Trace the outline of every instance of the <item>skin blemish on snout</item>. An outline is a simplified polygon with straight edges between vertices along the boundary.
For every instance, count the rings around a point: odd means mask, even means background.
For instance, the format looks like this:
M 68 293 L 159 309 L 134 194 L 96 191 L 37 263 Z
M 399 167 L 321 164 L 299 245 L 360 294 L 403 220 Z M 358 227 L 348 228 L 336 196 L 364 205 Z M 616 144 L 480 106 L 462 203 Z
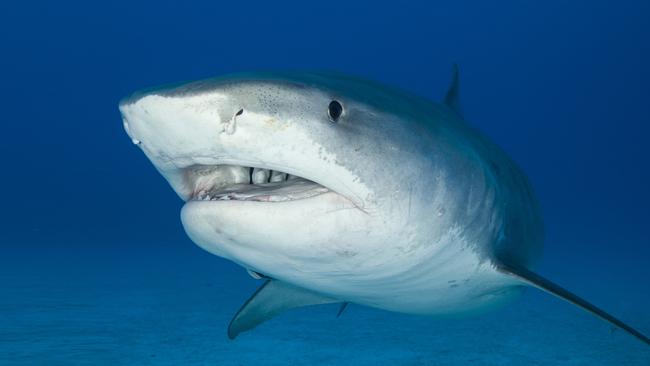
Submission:
M 235 132 L 236 128 L 236 123 L 237 117 L 242 115 L 245 111 L 243 109 L 239 109 L 232 117 L 230 120 L 227 120 L 223 122 L 222 134 L 223 133 L 227 133 L 225 134 L 231 135 Z

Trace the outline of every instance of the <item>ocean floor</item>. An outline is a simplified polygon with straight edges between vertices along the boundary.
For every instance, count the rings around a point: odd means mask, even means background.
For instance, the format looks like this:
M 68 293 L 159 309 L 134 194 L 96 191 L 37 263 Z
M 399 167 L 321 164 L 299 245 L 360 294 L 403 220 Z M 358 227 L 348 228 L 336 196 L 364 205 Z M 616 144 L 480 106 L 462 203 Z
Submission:
M 161 248 L 154 251 L 133 251 L 125 245 L 106 251 L 70 247 L 63 251 L 29 248 L 5 255 L 0 272 L 0 365 L 199 365 L 528 365 L 650 365 L 650 348 L 628 335 L 565 303 L 533 290 L 527 291 L 522 298 L 499 310 L 468 319 L 435 319 L 397 314 L 351 305 L 340 318 L 336 319 L 337 305 L 327 305 L 294 310 L 270 321 L 232 341 L 227 338 L 226 329 L 230 318 L 261 282 L 251 278 L 240 268 L 193 247 Z M 650 333 L 649 290 L 632 292 L 633 284 L 611 285 L 594 283 L 585 285 L 577 291 L 646 333 Z

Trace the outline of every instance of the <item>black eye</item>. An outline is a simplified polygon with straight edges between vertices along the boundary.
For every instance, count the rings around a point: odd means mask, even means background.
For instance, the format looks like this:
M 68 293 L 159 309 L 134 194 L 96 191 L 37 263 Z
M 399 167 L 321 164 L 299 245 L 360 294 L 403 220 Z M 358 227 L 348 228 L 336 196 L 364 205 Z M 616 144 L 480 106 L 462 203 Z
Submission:
M 329 119 L 333 122 L 337 122 L 340 116 L 342 115 L 343 111 L 343 107 L 340 103 L 340 102 L 334 100 L 329 103 L 328 109 L 328 113 Z

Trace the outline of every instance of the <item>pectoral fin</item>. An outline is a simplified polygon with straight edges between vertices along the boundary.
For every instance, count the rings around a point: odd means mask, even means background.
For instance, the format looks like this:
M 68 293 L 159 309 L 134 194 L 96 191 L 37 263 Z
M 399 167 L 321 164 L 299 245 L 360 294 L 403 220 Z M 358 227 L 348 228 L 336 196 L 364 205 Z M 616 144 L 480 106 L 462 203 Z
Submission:
M 601 309 L 569 291 L 531 271 L 524 268 L 509 266 L 501 263 L 500 269 L 504 272 L 514 276 L 527 283 L 577 306 L 591 313 L 617 327 L 625 331 L 647 344 L 650 345 L 650 338 Z
M 273 279 L 269 279 L 253 294 L 239 310 L 232 319 L 228 328 L 228 338 L 233 339 L 242 332 L 249 330 L 289 309 L 306 306 L 339 302 L 339 300 L 332 299 L 312 291 L 295 286 Z

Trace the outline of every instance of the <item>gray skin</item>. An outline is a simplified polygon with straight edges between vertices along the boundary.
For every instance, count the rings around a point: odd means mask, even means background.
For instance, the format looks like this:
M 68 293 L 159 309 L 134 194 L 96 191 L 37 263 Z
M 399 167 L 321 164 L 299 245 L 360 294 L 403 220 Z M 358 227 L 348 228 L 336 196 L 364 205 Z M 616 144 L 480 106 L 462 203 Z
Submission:
M 540 212 L 528 180 L 512 160 L 484 135 L 464 123 L 459 109 L 457 73 L 443 104 L 433 103 L 391 87 L 338 74 L 309 73 L 249 73 L 139 92 L 119 103 L 127 132 L 186 202 L 181 216 L 187 233 L 200 246 L 214 254 L 232 260 L 259 276 L 271 278 L 238 312 L 229 331 L 230 338 L 291 307 L 330 302 L 356 303 L 404 313 L 442 315 L 482 311 L 509 299 L 525 285 L 535 286 L 576 304 L 646 341 L 644 336 L 594 306 L 529 271 L 541 252 L 543 233 Z M 280 171 L 318 183 L 319 190 L 299 191 L 311 183 L 250 185 L 240 166 Z M 338 100 L 344 111 L 337 119 L 328 114 L 328 104 Z M 222 198 L 224 191 L 237 192 L 236 199 L 202 200 L 206 192 Z

